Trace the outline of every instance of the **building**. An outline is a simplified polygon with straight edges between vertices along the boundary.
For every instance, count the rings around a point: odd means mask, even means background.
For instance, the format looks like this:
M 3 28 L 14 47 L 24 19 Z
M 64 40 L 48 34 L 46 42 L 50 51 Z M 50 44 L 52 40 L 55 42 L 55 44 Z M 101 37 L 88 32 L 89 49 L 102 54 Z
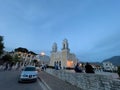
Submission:
M 103 69 L 106 71 L 117 71 L 117 67 L 115 66 L 110 62 L 103 62 Z
M 32 62 L 35 58 L 36 55 L 30 52 L 25 53 L 27 52 L 25 52 L 15 51 L 12 56 L 13 56 L 17 55 L 21 60 L 22 62 L 28 64 L 32 63 Z
M 60 51 L 56 50 L 59 49 L 57 47 L 57 43 L 55 43 L 53 44 L 51 53 L 50 58 L 50 64 L 48 65 L 52 66 L 56 66 L 56 65 L 62 68 L 73 68 L 76 64 L 78 60 L 75 55 L 76 54 L 70 53 L 70 51 L 68 41 L 67 39 L 64 39 L 62 45 L 62 50 Z

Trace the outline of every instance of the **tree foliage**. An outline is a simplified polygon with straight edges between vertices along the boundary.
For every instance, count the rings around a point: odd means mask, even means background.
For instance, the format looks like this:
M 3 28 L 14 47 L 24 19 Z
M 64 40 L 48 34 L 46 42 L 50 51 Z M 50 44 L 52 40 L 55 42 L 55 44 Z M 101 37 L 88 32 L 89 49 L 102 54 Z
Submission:
M 20 62 L 21 61 L 19 57 L 17 56 L 19 55 L 12 56 L 8 54 L 6 54 L 6 55 L 2 57 L 3 62 L 10 62 L 8 63 L 14 62 L 12 63 Z
M 19 55 L 16 55 L 12 57 L 12 62 L 17 63 L 15 62 L 20 62 L 21 61 L 20 57 L 17 56 Z
M 12 56 L 8 54 L 6 54 L 6 55 L 2 57 L 2 60 L 5 62 L 12 62 Z
M 3 52 L 4 47 L 3 40 L 3 36 L 0 36 L 0 56 Z
M 39 64 L 38 60 L 34 59 L 33 62 L 35 65 L 35 66 L 39 66 Z

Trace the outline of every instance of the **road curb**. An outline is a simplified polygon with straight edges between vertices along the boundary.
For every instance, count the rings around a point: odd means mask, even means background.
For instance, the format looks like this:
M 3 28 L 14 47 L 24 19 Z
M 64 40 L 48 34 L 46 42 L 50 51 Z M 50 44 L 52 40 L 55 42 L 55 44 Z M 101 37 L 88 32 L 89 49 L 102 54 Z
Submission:
M 42 78 L 38 77 L 39 80 L 46 86 L 48 90 L 52 90 L 48 85 Z

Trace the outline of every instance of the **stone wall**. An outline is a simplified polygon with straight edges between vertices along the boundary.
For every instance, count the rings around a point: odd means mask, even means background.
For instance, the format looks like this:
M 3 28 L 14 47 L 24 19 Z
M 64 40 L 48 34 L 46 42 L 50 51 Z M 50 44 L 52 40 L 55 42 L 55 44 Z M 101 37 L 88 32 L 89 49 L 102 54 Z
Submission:
M 71 83 L 71 84 L 76 86 L 84 90 L 120 90 L 120 80 L 116 79 L 112 79 L 112 77 L 110 76 L 102 75 L 94 74 L 78 73 L 67 72 L 63 70 L 53 70 L 49 69 L 51 70 L 47 70 L 47 72 L 67 82 Z

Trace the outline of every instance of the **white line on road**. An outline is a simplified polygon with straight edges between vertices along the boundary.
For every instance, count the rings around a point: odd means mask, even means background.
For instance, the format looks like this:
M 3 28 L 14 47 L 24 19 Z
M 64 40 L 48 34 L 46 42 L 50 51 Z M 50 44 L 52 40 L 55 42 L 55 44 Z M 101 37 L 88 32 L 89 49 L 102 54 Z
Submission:
M 38 79 L 38 82 L 42 89 L 45 90 L 51 90 L 51 89 L 47 87 L 44 83 L 39 80 L 41 79 Z

